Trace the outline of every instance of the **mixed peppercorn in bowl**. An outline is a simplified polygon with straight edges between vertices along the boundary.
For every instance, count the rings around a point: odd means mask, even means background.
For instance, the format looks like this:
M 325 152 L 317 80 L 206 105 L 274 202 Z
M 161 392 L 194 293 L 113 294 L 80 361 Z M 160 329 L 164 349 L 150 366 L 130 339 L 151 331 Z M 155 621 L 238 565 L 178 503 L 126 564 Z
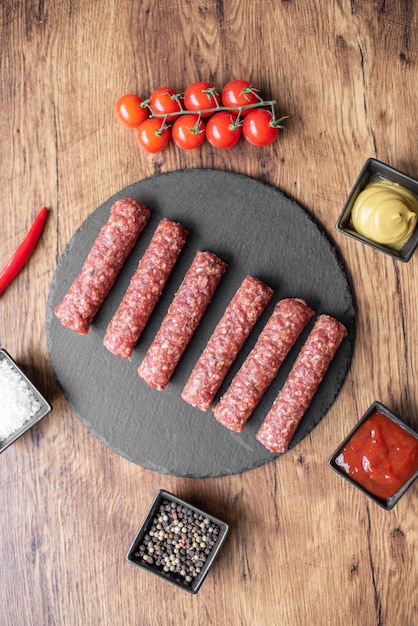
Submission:
M 192 594 L 197 593 L 214 561 L 227 535 L 229 528 L 228 524 L 164 490 L 160 490 L 156 495 L 147 515 L 127 553 L 127 561 L 156 575 Z
M 5 349 L 0 349 L 0 453 L 26 432 L 36 423 L 42 419 L 52 410 L 51 406 L 29 379 Z

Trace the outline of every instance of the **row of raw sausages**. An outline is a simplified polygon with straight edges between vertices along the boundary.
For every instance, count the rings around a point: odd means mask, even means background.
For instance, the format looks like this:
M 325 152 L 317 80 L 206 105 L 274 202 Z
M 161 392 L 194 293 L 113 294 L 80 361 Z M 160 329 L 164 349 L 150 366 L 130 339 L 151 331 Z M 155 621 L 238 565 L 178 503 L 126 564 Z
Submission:
M 113 203 L 110 216 L 97 237 L 81 269 L 62 301 L 55 307 L 55 314 L 63 325 L 80 334 L 85 334 L 152 214 L 147 206 L 131 198 L 126 198 Z M 301 298 L 287 298 L 278 302 L 252 349 L 213 411 L 218 422 L 232 431 L 241 432 L 276 375 L 289 352 L 315 313 Z M 150 386 L 161 391 L 167 386 L 205 312 L 228 265 L 211 252 L 198 251 L 175 295 L 161 324 L 138 369 L 138 374 Z M 128 287 L 106 330 L 103 342 L 105 347 L 119 358 L 130 358 L 143 330 L 147 324 L 187 239 L 188 231 L 179 223 L 162 218 L 132 277 Z M 313 398 L 337 350 L 347 333 L 346 328 L 333 317 L 322 314 L 317 319 L 297 357 L 286 381 L 256 435 L 257 439 L 270 451 L 281 453 L 286 451 L 296 429 Z M 203 411 L 208 410 L 245 341 L 273 296 L 273 289 L 257 278 L 246 276 L 228 305 L 192 371 L 181 394 L 185 401 Z

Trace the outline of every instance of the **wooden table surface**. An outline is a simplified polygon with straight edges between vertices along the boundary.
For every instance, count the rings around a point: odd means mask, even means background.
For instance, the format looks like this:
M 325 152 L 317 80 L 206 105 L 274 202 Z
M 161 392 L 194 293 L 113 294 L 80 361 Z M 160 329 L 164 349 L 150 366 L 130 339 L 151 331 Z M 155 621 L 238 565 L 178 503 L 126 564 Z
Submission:
M 418 354 L 418 256 L 405 265 L 337 233 L 334 227 L 345 199 L 367 157 L 374 157 L 418 178 L 417 123 L 418 5 L 411 0 L 400 2 L 232 0 L 122 1 L 45 0 L 41 2 L 4 0 L 1 5 L 1 179 L 0 266 L 4 265 L 24 236 L 41 205 L 50 209 L 45 231 L 29 263 L 0 298 L 0 344 L 12 354 L 54 405 L 52 413 L 1 455 L 0 590 L 0 625 L 175 625 L 314 625 L 411 626 L 418 623 L 417 547 L 418 483 L 390 513 L 383 510 L 327 468 L 327 459 L 369 405 L 377 398 L 412 426 L 418 428 L 418 388 L 415 377 Z M 274 185 L 304 206 L 334 239 L 352 282 L 357 308 L 357 334 L 351 367 L 341 392 L 323 420 L 294 450 L 257 469 L 224 478 L 196 479 L 167 476 L 139 467 L 114 453 L 94 438 L 68 408 L 51 369 L 45 335 L 45 316 L 48 292 L 56 263 L 73 233 L 95 208 L 120 189 L 152 174 L 191 167 L 207 167 L 243 173 Z M 288 115 L 287 130 L 269 147 L 258 149 L 241 142 L 229 151 L 216 150 L 207 145 L 189 154 L 170 145 L 164 152 L 150 156 L 137 148 L 134 133 L 117 124 L 113 110 L 116 98 L 131 91 L 146 98 L 155 87 L 169 85 L 180 92 L 194 80 L 208 80 L 220 88 L 232 78 L 247 78 L 275 101 L 279 115 Z M 155 494 L 161 487 L 200 504 L 232 525 L 229 538 L 197 596 L 189 595 L 126 563 L 125 554 Z

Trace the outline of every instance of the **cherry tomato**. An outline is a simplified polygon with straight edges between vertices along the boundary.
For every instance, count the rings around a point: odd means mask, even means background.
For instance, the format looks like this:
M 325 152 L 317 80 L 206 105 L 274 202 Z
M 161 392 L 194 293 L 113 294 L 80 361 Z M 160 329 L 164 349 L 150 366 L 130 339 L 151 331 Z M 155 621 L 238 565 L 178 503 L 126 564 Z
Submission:
M 155 90 L 154 90 L 149 99 L 149 105 L 153 112 L 160 114 L 167 115 L 167 120 L 173 121 L 177 117 L 176 113 L 181 110 L 181 105 L 178 99 L 177 94 L 174 90 L 168 87 L 161 87 Z
M 241 136 L 241 126 L 236 124 L 237 117 L 228 111 L 220 111 L 209 118 L 206 128 L 206 135 L 207 139 L 211 145 L 217 148 L 227 148 L 231 147 L 237 143 Z
M 272 118 L 272 114 L 269 110 L 260 108 L 261 109 L 255 108 L 257 109 L 250 110 L 244 119 L 243 126 L 243 134 L 245 139 L 250 143 L 256 146 L 265 146 L 273 142 L 277 137 L 279 133 L 279 127 L 271 124 Z
M 225 106 L 231 107 L 240 106 L 239 107 L 260 102 L 260 98 L 258 96 L 258 89 L 252 86 L 249 81 L 237 79 L 226 84 L 222 91 L 221 97 L 222 103 Z M 246 115 L 251 109 L 247 110 L 242 110 L 241 115 Z M 238 115 L 239 109 L 231 111 Z
M 189 150 L 199 147 L 203 142 L 205 138 L 205 125 L 198 115 L 192 114 L 188 114 L 177 117 L 172 127 L 172 136 L 173 140 L 178 147 L 182 149 Z
M 164 149 L 167 145 L 170 139 L 170 128 L 164 125 L 161 119 L 155 118 L 148 118 L 137 128 L 137 142 L 142 149 L 150 153 L 157 153 Z
M 131 128 L 137 128 L 141 123 L 147 119 L 148 115 L 148 110 L 141 107 L 142 99 L 138 96 L 134 94 L 126 94 L 118 99 L 115 105 L 115 110 L 116 116 L 119 122 L 126 127 Z
M 206 109 L 214 109 L 219 103 L 219 95 L 211 84 L 203 81 L 198 81 L 188 86 L 184 93 L 184 105 L 187 110 L 192 111 L 200 111 Z M 209 117 L 212 113 L 202 113 L 201 117 Z

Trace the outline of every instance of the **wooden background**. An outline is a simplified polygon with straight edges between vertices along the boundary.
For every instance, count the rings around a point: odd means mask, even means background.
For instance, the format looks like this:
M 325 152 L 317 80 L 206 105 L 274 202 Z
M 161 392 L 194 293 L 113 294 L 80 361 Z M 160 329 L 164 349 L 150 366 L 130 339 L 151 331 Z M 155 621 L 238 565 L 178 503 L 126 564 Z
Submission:
M 0 580 L 0 625 L 215 625 L 411 626 L 418 623 L 417 547 L 418 485 L 414 485 L 392 512 L 385 512 L 327 468 L 327 458 L 375 398 L 418 428 L 417 345 L 418 256 L 404 265 L 338 234 L 334 227 L 344 201 L 365 160 L 371 155 L 418 178 L 417 38 L 418 4 L 412 0 L 329 0 L 163 0 L 158 1 L 1 0 L 0 231 L 0 266 L 4 265 L 25 234 L 39 207 L 47 203 L 51 210 L 44 235 L 29 264 L 0 299 L 0 342 L 20 363 L 55 406 L 49 416 L 1 455 Z M 247 174 L 275 185 L 305 206 L 335 239 L 352 280 L 358 308 L 356 345 L 351 369 L 340 395 L 323 421 L 299 446 L 278 460 L 242 475 L 202 480 L 170 477 L 147 471 L 115 455 L 90 435 L 66 406 L 49 363 L 45 334 L 46 298 L 56 263 L 73 232 L 98 205 L 123 187 L 151 174 L 189 167 L 213 167 Z M 208 80 L 220 88 L 232 78 L 247 78 L 277 101 L 278 114 L 288 114 L 287 129 L 272 146 L 259 150 L 241 142 L 230 151 L 216 151 L 207 144 L 193 154 L 171 147 L 154 157 L 138 150 L 133 134 L 116 123 L 112 109 L 118 96 L 131 91 L 145 97 L 156 87 L 169 84 L 180 92 L 194 80 Z M 125 553 L 156 491 L 163 487 L 193 501 L 232 524 L 230 537 L 198 595 L 193 597 L 125 563 Z

